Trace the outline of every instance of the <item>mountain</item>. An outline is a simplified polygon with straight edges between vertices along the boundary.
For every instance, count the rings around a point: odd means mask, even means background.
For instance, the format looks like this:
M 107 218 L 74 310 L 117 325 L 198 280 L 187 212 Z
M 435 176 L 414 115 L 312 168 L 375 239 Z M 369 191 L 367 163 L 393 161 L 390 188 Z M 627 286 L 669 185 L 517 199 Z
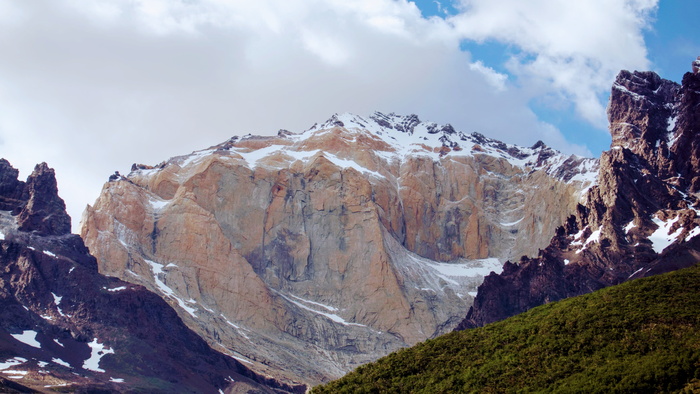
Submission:
M 527 312 L 487 326 L 449 334 L 394 353 L 371 364 L 363 366 L 344 377 L 327 385 L 314 388 L 313 393 L 395 393 L 524 392 L 645 393 L 698 392 L 700 384 L 700 265 L 690 268 L 649 278 L 643 278 L 588 294 L 537 307 Z
M 695 73 L 685 73 L 681 85 L 661 78 L 653 72 L 620 72 L 612 88 L 608 112 L 612 137 L 611 149 L 601 155 L 598 182 L 587 191 L 586 196 L 563 226 L 557 229 L 549 245 L 534 258 L 523 257 L 516 263 L 506 262 L 502 272 L 490 274 L 479 288 L 474 304 L 459 329 L 481 326 L 522 312 L 537 305 L 589 292 L 634 278 L 656 274 L 695 264 L 700 258 L 700 215 L 698 195 L 700 190 L 700 76 L 695 68 Z
M 26 182 L 18 181 L 18 172 L 5 159 L 0 159 L 0 392 L 156 392 L 179 393 L 253 393 L 303 392 L 306 387 L 291 387 L 254 373 L 234 359 L 212 349 L 198 336 L 185 326 L 174 310 L 158 296 L 143 287 L 99 274 L 96 260 L 92 257 L 79 236 L 70 233 L 70 220 L 63 201 L 58 195 L 54 171 L 44 163 L 37 166 Z
M 87 208 L 80 233 L 98 262 L 100 272 L 147 287 L 169 301 L 186 324 L 216 348 L 229 353 L 253 369 L 287 381 L 312 385 L 337 378 L 356 367 L 393 351 L 453 330 L 471 305 L 476 288 L 490 271 L 500 272 L 503 260 L 537 252 L 579 203 L 585 190 L 593 185 L 599 161 L 561 154 L 539 142 L 530 148 L 517 147 L 473 133 L 467 134 L 448 126 L 422 121 L 416 116 L 375 113 L 370 116 L 336 115 L 298 135 L 282 130 L 274 137 L 246 135 L 192 154 L 174 157 L 155 166 L 134 164 L 130 175 L 113 174 L 93 206 Z

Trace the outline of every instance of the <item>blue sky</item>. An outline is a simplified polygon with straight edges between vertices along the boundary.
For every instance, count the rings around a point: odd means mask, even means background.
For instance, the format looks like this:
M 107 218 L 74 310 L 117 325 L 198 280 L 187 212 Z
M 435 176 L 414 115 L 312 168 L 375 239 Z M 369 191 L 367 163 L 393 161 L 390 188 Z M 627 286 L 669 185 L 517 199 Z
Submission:
M 132 163 L 153 164 L 248 133 L 270 135 L 283 128 L 297 133 L 340 112 L 368 115 L 375 111 L 416 114 L 423 120 L 452 124 L 459 131 L 480 133 L 509 143 L 530 146 L 538 140 L 567 153 L 596 157 L 609 146 L 605 108 L 613 79 L 620 69 L 655 70 L 663 77 L 679 81 L 700 51 L 696 23 L 700 8 L 698 0 L 441 0 L 341 0 L 92 0 L 86 3 L 73 0 L 0 1 L 0 152 L 26 177 L 37 163 L 45 161 L 57 171 L 60 190 L 76 225 L 86 204 L 93 203 L 107 177 L 116 170 L 127 174 Z
M 683 75 L 690 70 L 690 63 L 696 56 L 700 56 L 700 34 L 698 30 L 698 16 L 700 16 L 700 1 L 692 0 L 662 0 L 659 5 L 654 24 L 645 34 L 645 40 L 649 53 L 648 57 L 652 63 L 653 69 L 663 77 L 680 83 Z
M 700 54 L 700 43 L 697 18 L 700 14 L 700 0 L 662 0 L 651 14 L 650 23 L 643 31 L 643 35 L 651 70 L 655 71 L 664 78 L 680 83 L 683 75 L 690 70 L 690 62 Z M 610 140 L 606 134 L 600 133 L 600 129 L 578 115 L 570 103 L 563 103 L 557 107 L 548 102 L 535 98 L 530 103 L 530 108 L 543 120 L 556 126 L 566 137 L 572 143 L 586 146 L 595 157 L 609 148 Z M 460 43 L 462 49 L 471 53 L 474 58 L 481 60 L 488 66 L 499 72 L 513 77 L 505 66 L 512 54 L 520 52 L 520 48 L 493 40 L 481 43 L 470 40 L 464 40 Z M 453 1 L 418 0 L 414 1 L 425 17 L 435 17 L 446 18 L 459 13 L 459 9 L 454 6 Z M 609 96 L 608 92 L 599 93 L 601 101 L 607 100 Z

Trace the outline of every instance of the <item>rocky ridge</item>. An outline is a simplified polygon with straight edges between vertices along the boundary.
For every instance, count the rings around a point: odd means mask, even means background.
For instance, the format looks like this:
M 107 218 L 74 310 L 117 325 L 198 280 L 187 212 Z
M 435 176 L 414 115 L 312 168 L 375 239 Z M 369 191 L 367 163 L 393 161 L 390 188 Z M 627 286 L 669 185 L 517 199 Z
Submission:
M 70 234 L 70 219 L 58 194 L 54 172 L 44 163 L 37 166 L 26 182 L 18 181 L 18 172 L 4 158 L 0 160 L 0 391 L 5 392 L 182 392 L 275 393 L 304 391 L 304 387 L 291 387 L 253 373 L 237 361 L 211 349 L 203 340 L 185 326 L 172 308 L 159 297 L 140 286 L 98 274 L 96 260 L 91 256 L 78 235 Z
M 479 289 L 473 306 L 459 328 L 477 327 L 517 314 L 535 306 L 564 298 L 586 293 L 638 277 L 661 273 L 694 264 L 700 257 L 700 205 L 698 193 L 700 189 L 700 77 L 696 69 L 683 77 L 682 85 L 661 78 L 653 72 L 620 72 L 613 86 L 608 111 L 612 140 L 611 149 L 601 155 L 598 183 L 589 190 L 585 199 L 563 226 L 556 230 L 549 246 L 540 251 L 536 258 L 521 258 L 518 263 L 506 262 L 502 273 L 488 275 Z
M 418 117 L 376 113 L 368 117 L 340 114 L 297 135 L 283 130 L 276 136 L 242 136 L 193 154 L 175 157 L 154 166 L 135 164 L 129 176 L 112 175 L 97 201 L 85 211 L 81 233 L 103 273 L 145 286 L 168 300 L 187 324 L 213 346 L 226 351 L 253 368 L 293 382 L 317 384 L 342 375 L 353 368 L 395 350 L 452 330 L 463 317 L 484 274 L 501 271 L 501 261 L 535 251 L 550 240 L 541 236 L 556 230 L 580 201 L 584 191 L 594 183 L 598 160 L 563 155 L 539 142 L 529 149 L 506 144 L 476 133 L 464 134 L 451 126 L 419 121 Z

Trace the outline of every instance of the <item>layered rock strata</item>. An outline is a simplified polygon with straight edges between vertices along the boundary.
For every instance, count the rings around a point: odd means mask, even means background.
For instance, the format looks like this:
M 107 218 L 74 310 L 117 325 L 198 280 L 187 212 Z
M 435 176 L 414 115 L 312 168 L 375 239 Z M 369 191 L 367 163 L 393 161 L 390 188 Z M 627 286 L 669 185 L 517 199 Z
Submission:
M 80 237 L 70 233 L 70 219 L 66 213 L 63 201 L 58 195 L 54 172 L 44 163 L 38 165 L 25 184 L 17 179 L 18 173 L 6 160 L 0 160 L 0 327 L 0 392 L 159 392 L 180 393 L 203 392 L 249 392 L 263 393 L 304 392 L 305 386 L 291 387 L 254 373 L 237 361 L 211 349 L 202 339 L 184 325 L 173 309 L 159 297 L 143 287 L 98 274 L 96 260 L 89 254 Z
M 557 229 L 551 243 L 534 258 L 521 258 L 518 263 L 506 263 L 502 273 L 488 275 L 480 287 L 474 304 L 460 328 L 476 327 L 511 316 L 541 304 L 585 293 L 641 276 L 656 274 L 694 264 L 700 259 L 700 207 L 698 199 L 700 188 L 700 73 L 686 73 L 681 85 L 661 78 L 653 72 L 635 72 L 621 71 L 617 77 L 612 90 L 608 110 L 612 140 L 611 150 L 604 152 L 600 160 L 600 171 L 597 184 L 588 191 L 585 199 L 563 226 Z
M 475 288 L 490 271 L 500 272 L 501 261 L 535 251 L 572 211 L 597 172 L 597 160 L 564 156 L 539 142 L 530 149 L 513 146 L 475 134 L 467 134 L 411 116 L 375 113 L 371 116 L 338 115 L 298 135 L 281 130 L 276 137 L 244 136 L 193 154 L 173 158 L 155 166 L 134 165 L 129 176 L 113 175 L 94 205 L 87 208 L 81 233 L 103 272 L 157 291 L 177 308 L 184 321 L 212 344 L 247 362 L 253 368 L 313 385 L 340 376 L 357 366 L 401 348 L 454 329 L 471 303 Z

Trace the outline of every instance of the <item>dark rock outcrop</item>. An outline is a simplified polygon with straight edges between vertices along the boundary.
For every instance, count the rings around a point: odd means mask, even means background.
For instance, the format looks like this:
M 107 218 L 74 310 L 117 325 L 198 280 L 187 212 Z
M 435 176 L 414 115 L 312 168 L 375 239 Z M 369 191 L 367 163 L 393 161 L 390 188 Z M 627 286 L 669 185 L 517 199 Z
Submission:
M 66 212 L 65 202 L 58 196 L 58 189 L 54 170 L 48 167 L 46 163 L 37 164 L 26 183 L 18 180 L 19 171 L 11 166 L 7 160 L 0 158 L 0 210 L 9 211 L 18 217 L 19 230 L 26 232 L 34 232 L 39 235 L 62 235 L 69 234 L 71 230 L 71 218 Z
M 586 202 L 579 205 L 575 214 L 557 231 L 550 244 L 535 258 L 524 257 L 516 264 L 507 262 L 501 275 L 493 273 L 486 277 L 467 316 L 457 329 L 477 327 L 515 315 L 538 305 L 589 292 L 637 277 L 655 274 L 692 265 L 700 258 L 699 222 L 700 204 L 696 194 L 700 189 L 700 92 L 700 74 L 686 73 L 682 86 L 661 78 L 654 73 L 621 71 L 613 87 L 608 112 L 612 137 L 611 150 L 602 154 L 597 184 L 588 191 Z
M 71 230 L 71 218 L 67 213 L 65 203 L 58 195 L 58 189 L 54 170 L 48 167 L 46 163 L 42 163 L 37 165 L 32 173 L 27 180 L 24 193 L 28 198 L 26 204 L 21 210 L 18 217 L 19 226 L 19 230 L 24 231 L 33 231 L 40 235 L 62 235 L 69 234 Z
M 18 180 L 19 170 L 12 167 L 8 161 L 4 159 L 0 159 L 0 210 L 12 211 L 22 206 L 26 200 L 23 196 L 25 189 L 25 183 Z

